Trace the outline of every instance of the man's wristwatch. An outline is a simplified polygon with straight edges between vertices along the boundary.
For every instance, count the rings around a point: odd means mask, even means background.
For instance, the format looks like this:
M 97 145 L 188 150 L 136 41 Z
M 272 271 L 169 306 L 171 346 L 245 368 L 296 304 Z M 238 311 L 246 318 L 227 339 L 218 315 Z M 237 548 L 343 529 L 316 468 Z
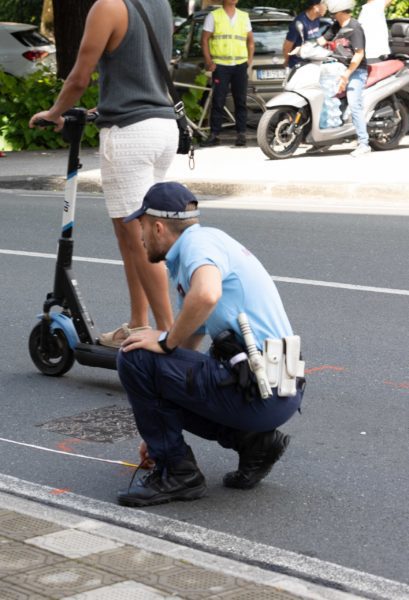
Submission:
M 166 331 L 160 334 L 157 341 L 162 350 L 167 354 L 171 354 L 176 348 L 170 348 L 167 344 L 167 340 L 169 333 L 170 332 Z

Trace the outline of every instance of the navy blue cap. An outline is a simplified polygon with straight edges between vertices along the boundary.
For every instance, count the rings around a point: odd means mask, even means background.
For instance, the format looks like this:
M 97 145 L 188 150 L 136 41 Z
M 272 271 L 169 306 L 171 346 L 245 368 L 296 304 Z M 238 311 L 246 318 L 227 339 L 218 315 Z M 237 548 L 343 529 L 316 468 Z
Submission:
M 129 216 L 123 219 L 124 223 L 141 217 L 146 214 L 160 218 L 183 219 L 195 218 L 200 215 L 200 210 L 190 211 L 186 211 L 187 205 L 191 203 L 199 204 L 196 198 L 188 188 L 177 182 L 161 182 L 153 185 L 148 191 L 145 196 L 141 207 Z

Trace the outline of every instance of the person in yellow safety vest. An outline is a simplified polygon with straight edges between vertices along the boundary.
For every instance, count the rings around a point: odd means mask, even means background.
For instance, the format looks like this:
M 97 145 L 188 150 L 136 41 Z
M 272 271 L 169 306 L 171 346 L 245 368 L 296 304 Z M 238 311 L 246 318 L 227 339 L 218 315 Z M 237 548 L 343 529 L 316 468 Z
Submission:
M 223 0 L 223 5 L 208 14 L 204 23 L 201 43 L 206 70 L 212 73 L 212 83 L 214 87 L 210 120 L 211 135 L 205 143 L 206 146 L 214 146 L 220 143 L 219 135 L 221 130 L 223 118 L 223 108 L 225 104 L 227 94 L 230 88 L 234 100 L 236 128 L 237 133 L 236 146 L 246 146 L 246 135 L 247 113 L 246 101 L 248 78 L 248 69 L 252 63 L 254 52 L 254 38 L 248 13 L 235 8 L 238 0 Z

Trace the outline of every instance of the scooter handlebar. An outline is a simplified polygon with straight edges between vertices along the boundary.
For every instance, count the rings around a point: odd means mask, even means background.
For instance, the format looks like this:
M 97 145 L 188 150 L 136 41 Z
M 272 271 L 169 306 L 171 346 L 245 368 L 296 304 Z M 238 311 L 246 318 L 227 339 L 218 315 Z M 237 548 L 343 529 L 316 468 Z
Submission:
M 42 127 L 47 127 L 56 126 L 56 123 L 54 122 L 43 119 L 38 119 L 33 123 L 37 126 Z
M 34 124 L 39 127 L 49 127 L 56 126 L 55 122 L 42 119 L 37 119 Z M 85 117 L 85 121 L 88 123 L 92 123 L 98 118 L 99 114 L 96 110 L 92 112 L 88 112 Z M 79 122 L 78 117 L 68 112 L 68 114 L 63 114 L 64 121 L 67 123 L 75 123 Z
M 91 123 L 95 121 L 99 116 L 99 113 L 96 111 L 90 111 L 92 112 L 87 112 L 85 116 L 85 120 L 87 123 Z M 68 112 L 62 115 L 65 121 L 68 122 L 75 123 L 79 121 L 78 117 L 77 116 L 72 114 L 68 111 Z

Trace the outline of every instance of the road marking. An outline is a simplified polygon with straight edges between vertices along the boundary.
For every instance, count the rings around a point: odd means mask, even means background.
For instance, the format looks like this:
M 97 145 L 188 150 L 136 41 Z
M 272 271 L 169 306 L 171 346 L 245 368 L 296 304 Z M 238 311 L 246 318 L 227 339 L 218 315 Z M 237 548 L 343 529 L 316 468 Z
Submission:
M 105 459 L 97 457 L 75 453 L 69 451 L 65 451 L 53 449 L 36 445 L 0 437 L 0 442 L 2 442 L 21 446 L 29 448 L 36 450 L 40 450 L 72 457 L 85 459 L 108 463 L 113 464 L 117 464 L 123 466 L 138 467 L 138 465 L 124 461 L 118 460 Z
M 47 258 L 56 260 L 56 254 L 46 253 L 32 252 L 12 250 L 0 249 L 0 254 L 12 255 L 29 257 L 40 258 Z M 73 260 L 80 262 L 84 262 L 102 264 L 119 265 L 123 265 L 123 260 L 102 259 L 90 257 L 80 257 L 76 256 Z
M 277 282 L 292 283 L 298 284 L 333 288 L 376 293 L 381 293 L 402 296 L 409 296 L 409 290 L 359 285 L 334 282 L 296 278 L 284 277 L 271 275 L 272 279 Z M 56 259 L 56 254 L 0 249 L 0 254 L 39 258 L 43 258 Z M 75 256 L 73 261 L 114 265 L 123 265 L 123 261 L 119 260 Z
M 306 374 L 311 374 L 315 372 L 321 372 L 319 371 L 329 370 L 339 372 L 341 372 L 347 370 L 343 367 L 340 367 L 332 365 L 324 365 L 316 367 L 315 367 L 304 370 Z
M 277 276 L 272 276 L 272 279 L 279 282 L 292 283 L 315 286 L 328 287 L 358 291 L 398 295 L 409 296 L 409 290 L 377 287 L 352 284 L 348 284 L 335 282 L 328 282 L 316 280 L 283 277 Z

